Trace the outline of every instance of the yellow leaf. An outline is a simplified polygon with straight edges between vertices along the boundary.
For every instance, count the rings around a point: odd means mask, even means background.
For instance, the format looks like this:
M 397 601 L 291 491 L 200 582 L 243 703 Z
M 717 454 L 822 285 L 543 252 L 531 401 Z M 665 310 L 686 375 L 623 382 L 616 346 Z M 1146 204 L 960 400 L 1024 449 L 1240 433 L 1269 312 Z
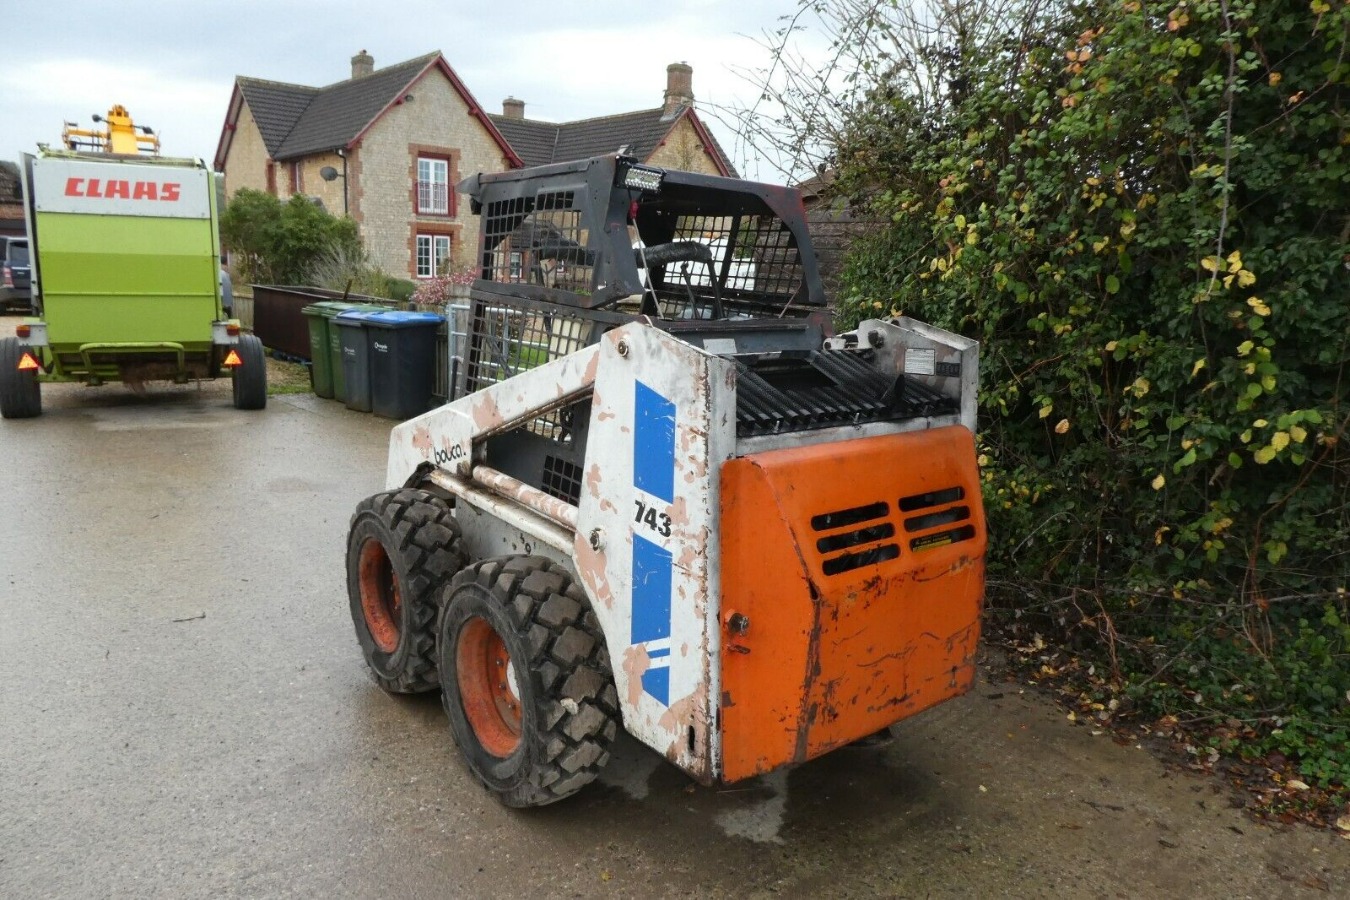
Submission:
M 1268 424 L 1268 420 L 1262 419 L 1254 420 L 1253 427 L 1258 428 L 1265 428 Z
M 1201 266 L 1208 272 L 1215 273 L 1219 270 L 1220 264 L 1220 260 L 1216 257 L 1211 256 L 1201 260 Z
M 1277 452 L 1272 446 L 1266 446 L 1257 451 L 1254 455 L 1254 458 L 1257 463 L 1263 465 L 1268 463 L 1275 458 Z
M 1039 417 L 1043 419 L 1047 418 L 1051 413 L 1053 409 L 1053 404 L 1042 406 L 1039 412 Z
M 1256 276 L 1250 270 L 1242 269 L 1237 274 L 1237 282 L 1240 287 L 1248 287 L 1256 282 Z
M 1298 425 L 1292 425 L 1289 430 L 1290 435 L 1293 440 L 1298 443 L 1303 443 L 1307 435 L 1306 429 Z
M 1171 530 L 1169 526 L 1163 526 L 1155 531 L 1155 545 L 1161 545 L 1165 535 Z
M 1153 480 L 1151 484 L 1153 489 L 1156 491 L 1160 490 L 1165 486 L 1166 482 L 1165 476 L 1159 473 Z
M 1271 308 L 1263 302 L 1259 297 L 1252 297 L 1247 300 L 1247 305 L 1259 316 L 1265 317 L 1271 315 Z
M 1268 82 L 1271 87 L 1277 86 L 1282 81 L 1282 74 L 1279 72 L 1271 72 L 1268 77 Z
M 1228 272 L 1238 272 L 1242 267 L 1242 261 L 1240 251 L 1236 250 L 1227 256 Z
M 966 245 L 975 245 L 978 241 L 979 237 L 977 232 L 974 230 L 970 230 L 966 236 Z
M 1151 383 L 1145 377 L 1140 377 L 1135 380 L 1130 389 L 1137 398 L 1141 398 L 1147 394 L 1151 388 Z
M 1055 426 L 1055 432 L 1060 435 L 1067 433 L 1070 427 L 1069 419 L 1063 419 Z
M 966 220 L 964 215 L 959 214 L 955 216 L 954 221 L 955 226 L 959 229 L 964 229 L 966 226 Z
M 1239 356 L 1247 356 L 1254 349 L 1254 345 L 1252 341 L 1246 340 L 1239 345 L 1237 349 Z
M 1274 434 L 1271 439 L 1271 445 L 1277 452 L 1286 448 L 1290 442 L 1290 436 L 1287 432 L 1279 431 Z
M 1108 352 L 1114 352 L 1118 345 L 1118 341 L 1112 340 L 1106 344 L 1104 349 Z
M 1206 359 L 1202 358 L 1195 361 L 1191 374 L 1192 379 L 1203 369 L 1204 369 L 1207 363 Z

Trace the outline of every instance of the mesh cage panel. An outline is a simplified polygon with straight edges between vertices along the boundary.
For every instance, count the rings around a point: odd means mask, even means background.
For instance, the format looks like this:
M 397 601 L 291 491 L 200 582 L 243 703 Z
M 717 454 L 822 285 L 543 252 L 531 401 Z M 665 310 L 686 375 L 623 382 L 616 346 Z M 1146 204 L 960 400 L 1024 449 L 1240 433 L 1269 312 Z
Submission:
M 483 211 L 482 226 L 484 230 L 483 278 L 496 282 L 534 285 L 576 292 L 589 291 L 592 285 L 595 256 L 573 191 L 543 191 L 530 198 L 515 198 L 488 203 Z
M 707 251 L 692 246 L 684 259 L 659 264 L 664 247 L 652 247 L 647 257 L 652 289 L 662 318 L 676 319 L 707 319 L 717 317 L 719 293 L 723 317 L 738 318 L 767 315 L 782 315 L 803 284 L 802 258 L 794 239 L 781 220 L 770 215 L 749 216 L 683 215 L 677 219 L 672 245 L 702 245 Z
M 503 298 L 491 302 L 475 301 L 470 326 L 471 341 L 465 368 L 465 392 L 470 393 L 579 350 L 593 342 L 598 324 L 583 315 L 558 308 L 548 311 L 515 304 Z M 528 429 L 536 434 L 563 442 L 571 440 L 570 416 L 565 408 L 551 411 L 536 418 Z

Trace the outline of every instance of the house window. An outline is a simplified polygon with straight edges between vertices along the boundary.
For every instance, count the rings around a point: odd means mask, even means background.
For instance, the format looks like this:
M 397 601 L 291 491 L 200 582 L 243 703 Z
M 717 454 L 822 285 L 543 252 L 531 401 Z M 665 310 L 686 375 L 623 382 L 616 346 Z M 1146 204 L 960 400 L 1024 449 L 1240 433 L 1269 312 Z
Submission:
M 511 281 L 517 282 L 521 281 L 523 272 L 523 257 L 521 252 L 511 252 L 509 258 L 509 276 Z
M 449 188 L 449 166 L 445 159 L 418 157 L 417 212 L 423 214 L 450 215 Z
M 416 238 L 416 276 L 420 278 L 431 278 L 443 270 L 450 256 L 451 239 L 449 235 L 434 235 L 418 234 Z

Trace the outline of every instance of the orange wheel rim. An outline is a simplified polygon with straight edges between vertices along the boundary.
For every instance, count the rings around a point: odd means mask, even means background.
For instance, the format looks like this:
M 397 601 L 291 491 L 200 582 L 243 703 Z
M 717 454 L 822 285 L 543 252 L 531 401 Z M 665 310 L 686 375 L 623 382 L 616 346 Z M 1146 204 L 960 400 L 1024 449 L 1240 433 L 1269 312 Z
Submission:
M 479 742 L 487 752 L 499 758 L 506 758 L 519 746 L 521 738 L 521 704 L 516 683 L 516 674 L 504 642 L 496 630 L 482 617 L 473 617 L 466 623 L 458 638 L 456 654 L 456 674 L 459 691 L 465 715 Z
M 359 586 L 362 609 L 367 628 L 379 650 L 385 653 L 393 653 L 398 646 L 400 634 L 399 619 L 401 608 L 401 597 L 396 577 L 390 559 L 378 541 L 370 540 L 363 545 L 359 560 Z

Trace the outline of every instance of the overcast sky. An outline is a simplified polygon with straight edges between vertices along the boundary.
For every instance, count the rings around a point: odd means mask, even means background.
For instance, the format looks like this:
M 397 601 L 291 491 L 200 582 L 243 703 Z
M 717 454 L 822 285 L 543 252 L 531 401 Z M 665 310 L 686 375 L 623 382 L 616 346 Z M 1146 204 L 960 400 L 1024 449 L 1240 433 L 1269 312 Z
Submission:
M 0 0 L 5 35 L 0 80 L 0 158 L 14 160 L 40 143 L 59 144 L 63 120 L 91 127 L 91 116 L 119 103 L 161 136 L 164 155 L 213 158 L 236 74 L 321 87 L 350 77 L 350 57 L 365 48 L 380 68 L 439 49 L 485 109 L 497 113 L 508 94 L 526 101 L 527 118 L 563 121 L 660 106 L 669 62 L 686 61 L 694 68 L 693 85 L 698 107 L 745 176 L 778 180 L 772 166 L 757 164 L 728 126 L 717 124 L 715 107 L 749 104 L 757 92 L 734 69 L 762 65 L 768 56 L 755 42 L 797 6 L 794 0 L 584 0 L 516 0 L 506 3 L 417 0 L 265 0 Z

